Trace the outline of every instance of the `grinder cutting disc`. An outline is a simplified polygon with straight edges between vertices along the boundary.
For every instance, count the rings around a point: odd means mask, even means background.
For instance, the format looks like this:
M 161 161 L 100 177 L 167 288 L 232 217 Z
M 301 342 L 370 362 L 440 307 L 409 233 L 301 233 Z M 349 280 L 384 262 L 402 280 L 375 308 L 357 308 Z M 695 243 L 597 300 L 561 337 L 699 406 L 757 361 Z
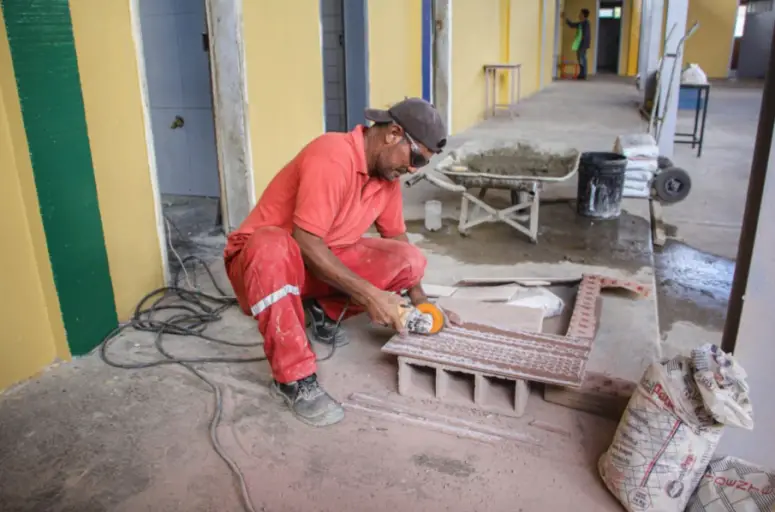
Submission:
M 435 334 L 441 331 L 445 323 L 445 318 L 443 313 L 436 305 L 429 303 L 423 303 L 416 306 L 417 310 L 422 313 L 431 315 L 433 322 L 429 334 Z

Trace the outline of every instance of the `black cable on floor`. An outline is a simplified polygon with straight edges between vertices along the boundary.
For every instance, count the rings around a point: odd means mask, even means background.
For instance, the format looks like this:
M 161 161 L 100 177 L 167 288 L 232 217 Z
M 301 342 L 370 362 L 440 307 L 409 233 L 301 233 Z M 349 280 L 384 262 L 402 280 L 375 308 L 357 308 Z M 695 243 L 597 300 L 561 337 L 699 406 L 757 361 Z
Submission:
M 142 369 L 166 365 L 177 364 L 187 369 L 208 385 L 214 393 L 214 408 L 209 427 L 209 437 L 215 451 L 227 465 L 237 479 L 244 507 L 249 512 L 256 511 L 248 490 L 243 473 L 236 463 L 224 450 L 217 436 L 217 431 L 223 412 L 223 402 L 220 388 L 204 374 L 192 365 L 206 363 L 251 363 L 267 360 L 266 356 L 252 357 L 210 357 L 188 358 L 177 357 L 166 349 L 163 342 L 165 334 L 194 337 L 217 344 L 235 347 L 259 347 L 263 342 L 242 343 L 213 337 L 205 334 L 209 325 L 220 320 L 223 312 L 237 304 L 236 298 L 227 295 L 217 282 L 211 270 L 203 260 L 195 256 L 189 256 L 179 261 L 180 267 L 175 273 L 172 281 L 173 285 L 156 289 L 145 296 L 138 304 L 131 319 L 114 330 L 99 345 L 99 355 L 105 363 L 116 368 L 129 369 Z M 163 358 L 146 362 L 122 362 L 110 358 L 108 350 L 119 334 L 129 329 L 154 333 L 154 346 Z M 218 295 L 209 294 L 199 291 L 179 287 L 181 273 L 196 275 L 196 265 L 202 265 Z M 337 321 L 329 353 L 317 361 L 326 361 L 333 357 L 337 348 L 333 340 L 349 307 L 349 300 Z M 185 264 L 193 262 L 193 270 L 187 270 Z
M 142 369 L 165 365 L 176 364 L 187 369 L 207 384 L 214 393 L 214 408 L 209 427 L 209 436 L 214 449 L 231 470 L 238 482 L 244 507 L 249 512 L 256 511 L 249 494 L 243 473 L 237 464 L 224 450 L 217 436 L 217 431 L 223 412 L 223 402 L 220 387 L 192 365 L 204 363 L 252 363 L 265 360 L 266 356 L 252 357 L 216 357 L 182 358 L 171 354 L 165 347 L 163 342 L 165 334 L 196 337 L 213 343 L 236 347 L 259 347 L 262 342 L 242 343 L 211 337 L 205 332 L 209 324 L 219 321 L 223 312 L 238 303 L 235 298 L 227 295 L 219 286 L 207 264 L 198 257 L 190 256 L 180 261 L 181 267 L 175 274 L 172 286 L 159 288 L 146 295 L 138 304 L 130 321 L 119 326 L 106 337 L 99 347 L 100 356 L 105 363 L 116 368 L 129 369 Z M 122 362 L 110 358 L 108 349 L 119 334 L 130 328 L 139 331 L 155 333 L 154 345 L 164 359 L 139 363 Z M 205 270 L 219 296 L 178 287 L 180 275 L 188 262 L 201 265 Z

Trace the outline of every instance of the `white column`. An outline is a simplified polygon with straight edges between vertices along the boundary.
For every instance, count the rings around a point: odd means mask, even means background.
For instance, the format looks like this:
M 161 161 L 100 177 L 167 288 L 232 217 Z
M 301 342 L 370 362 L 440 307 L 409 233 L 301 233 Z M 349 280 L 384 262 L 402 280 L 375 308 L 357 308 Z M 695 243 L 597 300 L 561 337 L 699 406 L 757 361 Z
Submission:
M 666 35 L 664 61 L 662 69 L 663 73 L 660 79 L 659 102 L 662 121 L 657 140 L 661 155 L 669 158 L 673 158 L 674 142 L 676 129 L 678 106 L 683 58 L 683 47 L 679 48 L 679 43 L 686 33 L 688 12 L 688 0 L 669 0 L 665 28 Z
M 637 73 L 639 74 L 641 86 L 645 84 L 645 75 L 647 67 L 646 63 L 648 56 L 650 34 L 651 6 L 651 0 L 642 0 L 641 9 L 639 47 Z
M 452 118 L 452 0 L 433 0 L 434 23 L 433 52 L 433 71 L 434 103 L 444 121 L 449 133 L 453 134 Z
M 641 86 L 644 90 L 649 76 L 657 70 L 661 49 L 664 0 L 643 0 L 642 4 L 641 25 L 638 68 L 638 72 L 640 76 Z
M 754 413 L 754 431 L 749 431 L 729 427 L 725 432 L 717 452 L 739 457 L 775 470 L 775 399 L 772 394 L 775 389 L 775 316 L 772 312 L 775 301 L 775 222 L 771 222 L 775 215 L 775 144 L 772 144 L 768 161 L 768 174 L 764 183 L 762 200 L 740 322 L 735 349 L 735 357 L 747 373 Z

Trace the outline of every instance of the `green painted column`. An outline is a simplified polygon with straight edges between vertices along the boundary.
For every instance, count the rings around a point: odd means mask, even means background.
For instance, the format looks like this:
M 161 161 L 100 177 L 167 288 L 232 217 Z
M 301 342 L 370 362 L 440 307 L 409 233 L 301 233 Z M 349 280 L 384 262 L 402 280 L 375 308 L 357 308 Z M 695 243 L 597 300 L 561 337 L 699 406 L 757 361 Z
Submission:
M 0 0 L 5 20 L 18 90 L 47 244 L 69 346 L 73 355 L 83 354 L 94 348 L 118 323 L 97 195 L 69 8 L 68 0 Z

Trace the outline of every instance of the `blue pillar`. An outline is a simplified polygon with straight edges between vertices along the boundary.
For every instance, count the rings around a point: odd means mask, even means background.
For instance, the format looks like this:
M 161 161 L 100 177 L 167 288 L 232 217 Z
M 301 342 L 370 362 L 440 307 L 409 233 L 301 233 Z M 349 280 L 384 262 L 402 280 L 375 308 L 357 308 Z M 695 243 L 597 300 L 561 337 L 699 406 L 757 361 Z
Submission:
M 427 101 L 432 101 L 432 47 L 433 25 L 432 0 L 422 0 L 422 31 L 421 38 L 422 66 L 422 97 Z

